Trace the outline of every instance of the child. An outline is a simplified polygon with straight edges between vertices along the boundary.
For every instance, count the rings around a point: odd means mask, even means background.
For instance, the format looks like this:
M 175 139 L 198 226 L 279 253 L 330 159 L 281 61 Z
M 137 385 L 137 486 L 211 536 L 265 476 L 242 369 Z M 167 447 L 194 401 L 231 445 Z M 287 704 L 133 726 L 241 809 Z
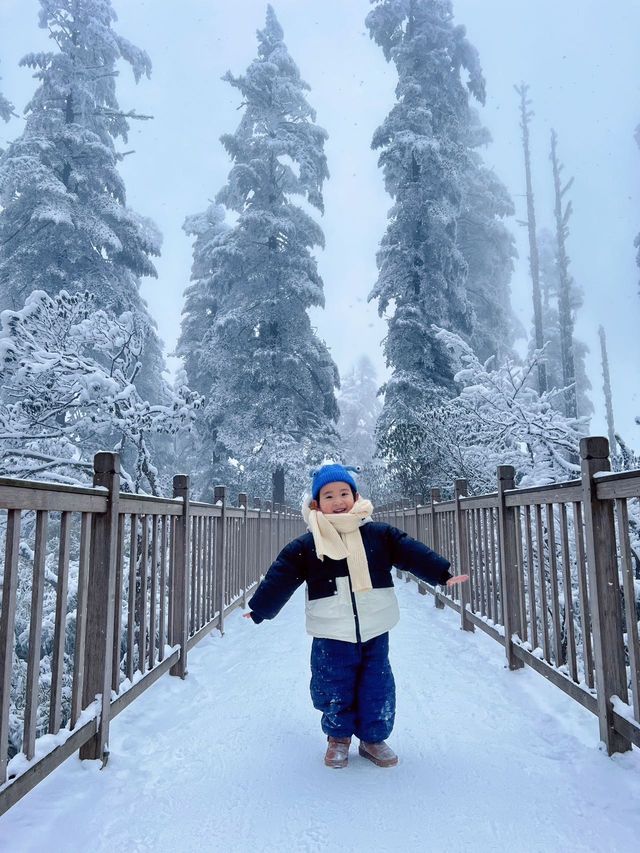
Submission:
M 297 588 L 306 581 L 306 628 L 313 638 L 311 656 L 311 694 L 314 707 L 322 712 L 322 729 L 328 741 L 324 763 L 333 768 L 346 767 L 352 734 L 360 739 L 359 754 L 382 768 L 398 764 L 397 754 L 384 742 L 391 732 L 395 714 L 395 685 L 388 657 L 389 631 L 400 619 L 391 571 L 393 566 L 407 570 L 430 584 L 451 584 L 467 580 L 467 576 L 451 577 L 447 560 L 397 528 L 369 520 L 373 509 L 371 502 L 360 498 L 351 472 L 358 469 L 328 463 L 313 474 L 311 500 L 303 506 L 303 515 L 311 531 L 289 543 L 279 554 L 249 602 L 250 612 L 244 615 L 257 623 L 275 617 Z

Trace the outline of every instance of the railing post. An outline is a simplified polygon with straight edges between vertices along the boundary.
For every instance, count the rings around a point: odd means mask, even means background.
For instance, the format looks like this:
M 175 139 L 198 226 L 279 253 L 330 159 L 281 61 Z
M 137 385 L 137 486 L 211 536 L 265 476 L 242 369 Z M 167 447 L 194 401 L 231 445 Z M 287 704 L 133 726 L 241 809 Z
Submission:
M 248 570 L 247 562 L 248 558 L 248 495 L 245 493 L 239 493 L 238 498 L 238 504 L 244 510 L 243 517 L 243 523 L 241 541 L 242 580 L 243 586 L 242 609 L 246 608 L 247 598 Z
M 420 532 L 419 511 L 419 507 L 422 502 L 420 495 L 416 494 L 414 496 L 414 504 L 415 526 L 415 538 L 420 541 Z
M 456 479 L 454 485 L 455 509 L 455 526 L 456 546 L 459 562 L 459 574 L 470 574 L 469 559 L 469 552 L 468 529 L 466 514 L 461 508 L 460 499 L 468 495 L 468 483 L 466 479 Z M 461 629 L 473 632 L 475 627 L 468 617 L 467 607 L 470 603 L 469 582 L 460 585 Z
M 20 544 L 21 511 L 17 509 L 7 509 L 7 516 L 5 540 L 5 554 L 2 603 L 0 618 L 0 786 L 6 782 L 7 756 L 7 748 L 9 733 L 9 719 L 12 669 L 15 640 L 15 627 L 18 578 L 18 564 Z
M 218 626 L 221 636 L 224 632 L 224 616 L 226 593 L 226 540 L 227 536 L 226 513 L 226 486 L 221 485 L 214 487 L 214 505 L 220 503 L 220 515 L 217 520 L 218 526 L 218 530 L 216 538 L 216 570 L 218 578 L 218 598 L 219 622 Z
M 409 498 L 404 498 L 402 504 L 403 502 L 403 528 L 407 533 L 411 535 L 409 529 L 409 519 L 414 515 L 411 512 L 411 502 Z
M 268 516 L 268 522 L 267 526 L 268 530 L 267 539 L 267 548 L 268 552 L 267 559 L 269 565 L 272 561 L 273 557 L 273 523 L 272 502 L 269 500 L 265 500 L 264 504 L 264 508 Z
M 513 466 L 506 465 L 497 467 L 499 546 L 505 638 L 505 651 L 509 670 L 521 669 L 525 664 L 513 653 L 513 635 L 522 636 L 521 612 L 519 590 L 516 527 L 517 522 L 515 508 L 506 506 L 504 491 L 515 488 L 515 470 Z
M 255 579 L 258 583 L 262 574 L 262 570 L 264 562 L 263 556 L 262 517 L 261 500 L 256 498 L 254 501 L 254 507 L 257 511 L 255 549 L 256 554 L 255 565 Z
M 628 699 L 619 583 L 616 553 L 616 540 L 612 501 L 600 501 L 597 497 L 596 473 L 610 471 L 608 439 L 601 437 L 587 437 L 580 440 L 581 471 L 583 495 L 583 506 L 595 666 L 599 724 L 601 741 L 605 744 L 608 754 L 631 750 L 631 743 L 614 729 L 612 697 L 617 695 L 624 703 Z
M 171 609 L 170 646 L 180 645 L 180 657 L 170 670 L 170 674 L 184 679 L 187 673 L 189 588 L 190 518 L 189 479 L 188 475 L 176 475 L 173 479 L 173 499 L 183 499 L 182 514 L 176 517 L 174 523 L 173 551 L 171 587 L 170 591 L 172 604 Z
M 431 517 L 431 541 L 428 546 L 433 550 L 439 553 L 439 539 L 436 519 L 435 504 L 440 501 L 441 493 L 439 488 L 432 488 L 430 491 L 430 506 L 429 506 Z
M 114 624 L 116 560 L 120 480 L 120 459 L 116 453 L 100 452 L 95 455 L 93 485 L 97 487 L 105 487 L 108 491 L 106 512 L 93 514 L 88 584 L 86 638 L 83 681 L 83 709 L 92 703 L 99 695 L 101 704 L 98 728 L 95 735 L 80 749 L 80 759 L 101 759 L 105 764 L 108 757 L 108 743 L 110 714 Z
M 436 503 L 440 501 L 441 497 L 441 492 L 439 488 L 431 488 L 430 493 L 431 535 L 431 542 L 428 546 L 439 554 L 439 534 L 437 522 L 437 518 L 435 509 Z M 437 609 L 444 609 L 445 605 L 440 596 L 437 589 L 433 600 Z
M 276 519 L 276 554 L 281 550 L 282 522 L 282 518 L 283 504 L 278 502 L 274 502 L 273 506 Z

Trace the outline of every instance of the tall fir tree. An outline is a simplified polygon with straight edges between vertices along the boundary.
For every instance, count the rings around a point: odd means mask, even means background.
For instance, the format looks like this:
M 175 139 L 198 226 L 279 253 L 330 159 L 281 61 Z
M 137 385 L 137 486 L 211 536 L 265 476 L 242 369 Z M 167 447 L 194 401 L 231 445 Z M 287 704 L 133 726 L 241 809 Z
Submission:
M 236 131 L 220 138 L 233 163 L 226 185 L 219 192 L 216 200 L 235 215 L 235 224 L 226 230 L 217 212 L 188 218 L 185 229 L 196 236 L 192 280 L 185 306 L 179 348 L 187 366 L 189 381 L 208 398 L 200 425 L 203 444 L 202 460 L 214 473 L 231 458 L 243 475 L 237 480 L 244 490 L 265 495 L 273 488 L 274 499 L 283 500 L 286 479 L 288 497 L 295 500 L 311 465 L 317 464 L 326 453 L 336 453 L 338 410 L 334 390 L 339 384 L 338 372 L 327 348 L 312 329 L 307 311 L 312 306 L 324 306 L 323 285 L 311 250 L 324 244 L 323 232 L 314 219 L 294 201 L 297 197 L 323 212 L 322 185 L 328 175 L 324 146 L 328 134 L 315 123 L 315 113 L 304 95 L 309 89 L 283 42 L 283 32 L 272 7 L 268 5 L 265 28 L 258 31 L 258 55 L 241 77 L 226 73 L 225 78 L 242 96 L 243 115 Z
M 469 337 L 473 327 L 473 306 L 466 289 L 467 264 L 459 245 L 457 230 L 464 203 L 465 179 L 474 166 L 468 139 L 471 120 L 469 96 L 484 104 L 485 85 L 477 52 L 466 38 L 464 27 L 454 25 L 451 0 L 372 0 L 374 7 L 365 20 L 371 35 L 398 70 L 397 102 L 374 136 L 372 146 L 381 150 L 379 162 L 383 169 L 386 188 L 394 200 L 388 227 L 377 256 L 379 276 L 369 298 L 378 300 L 380 314 L 391 310 L 384 352 L 393 373 L 384 387 L 385 401 L 378 430 L 381 450 L 401 463 L 419 447 L 425 413 L 456 393 L 451 364 L 432 329 L 432 323 Z
M 0 160 L 0 308 L 19 309 L 32 289 L 42 290 L 53 296 L 62 289 L 72 293 L 91 292 L 100 306 L 118 315 L 131 310 L 146 329 L 143 368 L 135 381 L 145 397 L 155 400 L 161 392 L 159 378 L 164 366 L 155 326 L 140 295 L 140 276 L 157 276 L 151 257 L 158 254 L 161 240 L 157 227 L 127 207 L 125 187 L 116 165 L 123 155 L 115 149 L 118 138 L 126 143 L 130 119 L 142 117 L 120 109 L 116 96 L 116 63 L 122 59 L 130 65 L 137 81 L 151 71 L 149 56 L 112 29 L 116 16 L 110 0 L 40 0 L 39 25 L 48 31 L 58 50 L 26 55 L 20 64 L 33 69 L 40 84 L 26 109 L 25 131 L 8 147 Z
M 375 438 L 376 426 L 382 407 L 377 391 L 378 386 L 375 368 L 370 358 L 363 354 L 348 373 L 341 378 L 341 389 L 338 399 L 340 418 L 338 425 L 341 441 L 341 452 L 347 463 L 359 466 L 361 470 L 358 479 L 359 490 L 375 501 L 380 500 L 382 493 L 383 470 L 381 460 L 375 458 L 376 443 Z
M 208 394 L 211 387 L 211 360 L 208 355 L 210 327 L 217 318 L 219 301 L 226 285 L 219 275 L 224 267 L 219 264 L 221 244 L 230 227 L 225 222 L 225 208 L 212 202 L 205 211 L 186 217 L 182 230 L 193 239 L 191 283 L 186 289 L 180 338 L 176 352 L 182 356 L 186 373 L 195 388 L 202 395 Z

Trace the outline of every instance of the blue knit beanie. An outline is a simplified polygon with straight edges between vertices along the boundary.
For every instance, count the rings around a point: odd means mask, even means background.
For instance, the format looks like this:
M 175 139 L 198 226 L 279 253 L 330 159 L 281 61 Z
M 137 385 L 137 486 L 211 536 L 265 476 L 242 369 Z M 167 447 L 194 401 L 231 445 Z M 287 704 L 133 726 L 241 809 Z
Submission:
M 350 486 L 355 496 L 357 489 L 355 480 L 350 472 L 358 473 L 360 469 L 356 467 L 348 466 L 344 466 L 340 464 L 327 464 L 312 473 L 312 499 L 317 501 L 319 493 L 323 486 L 333 482 L 345 482 Z

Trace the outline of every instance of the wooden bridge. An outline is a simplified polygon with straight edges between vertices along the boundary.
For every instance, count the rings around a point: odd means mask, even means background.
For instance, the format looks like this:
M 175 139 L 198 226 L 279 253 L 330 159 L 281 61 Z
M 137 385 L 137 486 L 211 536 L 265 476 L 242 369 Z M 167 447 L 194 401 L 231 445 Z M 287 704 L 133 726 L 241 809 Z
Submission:
M 96 456 L 94 487 L 82 489 L 35 482 L 0 480 L 0 502 L 5 552 L 0 623 L 0 813 L 5 811 L 78 749 L 82 758 L 107 758 L 110 721 L 165 673 L 185 677 L 189 651 L 216 627 L 222 632 L 226 616 L 243 604 L 279 547 L 304 530 L 299 514 L 286 507 L 239 498 L 240 507 L 228 507 L 224 487 L 217 488 L 213 505 L 190 501 L 187 477 L 174 477 L 174 498 L 164 499 L 120 493 L 117 456 L 107 453 Z M 471 583 L 448 594 L 420 582 L 420 591 L 432 595 L 437 606 L 453 608 L 465 632 L 479 628 L 502 645 L 510 670 L 528 665 L 598 717 L 600 737 L 610 755 L 640 745 L 638 608 L 634 586 L 638 573 L 632 545 L 640 486 L 640 471 L 610 473 L 606 438 L 587 438 L 581 443 L 581 479 L 551 486 L 516 490 L 511 467 L 499 467 L 494 494 L 467 497 L 465 481 L 456 481 L 453 500 L 443 501 L 435 489 L 427 500 L 399 501 L 379 509 L 376 516 L 405 529 L 448 557 L 457 573 L 470 573 Z M 17 649 L 16 624 L 26 618 L 27 627 Z M 20 701 L 11 706 L 11 684 Z

